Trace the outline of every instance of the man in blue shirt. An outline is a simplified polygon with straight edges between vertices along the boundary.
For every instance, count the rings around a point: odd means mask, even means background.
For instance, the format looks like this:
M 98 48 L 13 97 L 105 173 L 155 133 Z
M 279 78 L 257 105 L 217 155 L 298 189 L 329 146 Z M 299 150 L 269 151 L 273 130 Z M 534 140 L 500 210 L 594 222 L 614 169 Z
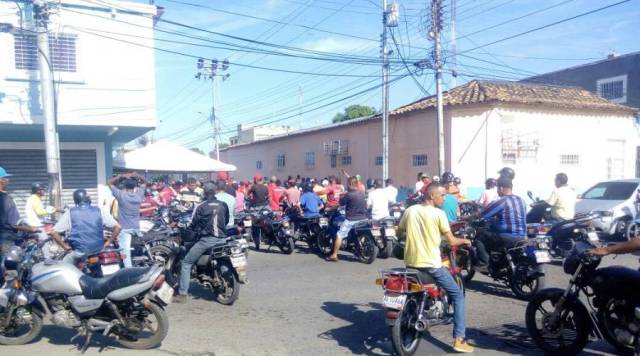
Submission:
M 450 223 L 458 220 L 459 212 L 459 202 L 454 193 L 458 192 L 458 188 L 455 184 L 455 176 L 450 172 L 443 172 L 441 179 L 441 183 L 446 190 L 447 194 L 441 207 L 440 207 L 445 213 Z
M 303 188 L 303 193 L 301 197 L 299 203 L 302 210 L 305 218 L 311 218 L 320 216 L 319 211 L 323 208 L 323 204 L 321 199 L 313 192 L 313 187 L 309 184 L 305 184 Z
M 489 255 L 486 249 L 485 245 L 493 240 L 497 235 L 506 245 L 511 245 L 525 238 L 526 236 L 526 207 L 524 202 L 519 196 L 513 195 L 512 191 L 513 187 L 511 179 L 504 177 L 497 180 L 497 189 L 500 199 L 488 205 L 480 214 L 481 219 L 486 220 L 489 224 L 489 234 L 483 235 L 479 235 L 476 240 L 476 244 L 479 266 L 487 265 L 489 261 Z

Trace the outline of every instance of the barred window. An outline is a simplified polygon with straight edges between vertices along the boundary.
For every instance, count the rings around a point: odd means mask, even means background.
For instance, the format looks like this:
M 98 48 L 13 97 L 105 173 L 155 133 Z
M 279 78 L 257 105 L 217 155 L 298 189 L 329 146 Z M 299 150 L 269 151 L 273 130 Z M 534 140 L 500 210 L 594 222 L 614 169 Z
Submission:
M 261 160 L 257 160 L 259 161 L 256 161 L 256 169 L 261 170 L 263 168 L 263 164 Z
M 419 166 L 426 166 L 428 163 L 428 159 L 426 154 L 414 154 L 412 157 L 412 164 L 414 167 Z
M 277 157 L 277 168 L 280 169 L 285 167 L 285 155 L 283 154 L 279 154 Z
M 337 156 L 335 155 L 331 155 L 330 158 L 330 164 L 331 168 L 336 168 L 337 164 Z
M 352 161 L 352 157 L 350 156 L 342 156 L 341 161 L 342 165 L 351 165 Z
M 562 154 L 564 155 L 560 155 L 560 163 L 563 165 L 579 165 L 579 160 L 580 156 L 576 154 Z
M 77 68 L 76 63 L 76 36 L 67 34 L 57 34 L 59 35 L 49 34 L 49 60 L 54 71 L 65 72 L 76 72 Z M 38 58 L 37 37 L 33 34 L 14 34 L 15 68 L 23 70 L 38 70 Z
M 382 166 L 383 164 L 383 157 L 381 156 L 376 156 L 375 159 L 375 165 L 378 166 Z
M 315 166 L 315 152 L 305 152 L 304 156 L 305 168 L 309 169 L 313 169 Z
M 619 103 L 626 103 L 627 81 L 627 74 L 624 75 L 597 80 L 597 95 L 614 102 Z

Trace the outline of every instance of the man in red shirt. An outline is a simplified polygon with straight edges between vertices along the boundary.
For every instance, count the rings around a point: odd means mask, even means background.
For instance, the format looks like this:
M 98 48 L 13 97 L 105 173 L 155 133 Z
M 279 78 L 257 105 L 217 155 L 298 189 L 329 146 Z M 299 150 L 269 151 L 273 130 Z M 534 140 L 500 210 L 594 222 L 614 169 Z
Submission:
M 328 209 L 336 209 L 339 205 L 339 200 L 341 196 L 344 192 L 344 189 L 342 185 L 338 183 L 337 177 L 331 175 L 330 179 L 330 184 L 325 190 L 327 197 L 327 203 L 326 205 Z
M 272 210 L 277 211 L 281 211 L 281 203 L 284 198 L 285 189 L 281 185 L 281 181 L 273 178 L 276 177 L 271 177 L 272 182 L 269 186 L 269 203 Z
M 164 184 L 166 183 L 162 180 L 158 182 L 157 187 L 159 194 L 159 199 L 161 204 L 166 206 L 170 204 L 175 195 L 174 190 L 169 186 Z

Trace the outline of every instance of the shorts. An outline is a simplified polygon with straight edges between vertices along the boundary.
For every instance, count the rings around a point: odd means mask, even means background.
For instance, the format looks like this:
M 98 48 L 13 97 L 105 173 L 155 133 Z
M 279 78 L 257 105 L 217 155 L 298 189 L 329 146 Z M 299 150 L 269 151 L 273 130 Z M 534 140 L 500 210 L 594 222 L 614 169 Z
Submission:
M 346 238 L 351 230 L 358 222 L 362 221 L 363 220 L 358 220 L 352 221 L 345 219 L 340 225 L 339 231 L 337 232 L 337 236 L 342 239 Z

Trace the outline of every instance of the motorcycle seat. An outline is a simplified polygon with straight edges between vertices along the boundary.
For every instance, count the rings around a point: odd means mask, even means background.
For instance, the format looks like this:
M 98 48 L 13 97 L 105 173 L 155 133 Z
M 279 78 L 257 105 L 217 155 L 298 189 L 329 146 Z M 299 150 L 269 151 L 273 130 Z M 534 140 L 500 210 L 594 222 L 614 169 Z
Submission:
M 79 283 L 84 296 L 88 299 L 103 299 L 110 293 L 115 290 L 129 286 L 147 280 L 150 276 L 151 267 L 142 268 L 136 267 L 131 268 L 126 268 L 122 269 L 110 276 L 103 278 L 93 278 L 87 275 L 84 275 L 80 278 Z
M 353 227 L 354 229 L 359 228 L 364 228 L 369 226 L 370 222 L 371 221 L 365 220 L 361 220 L 356 222 Z
M 423 286 L 432 284 L 436 284 L 436 280 L 429 274 L 426 272 L 411 268 L 407 268 L 407 271 L 409 271 L 417 273 L 419 281 Z

